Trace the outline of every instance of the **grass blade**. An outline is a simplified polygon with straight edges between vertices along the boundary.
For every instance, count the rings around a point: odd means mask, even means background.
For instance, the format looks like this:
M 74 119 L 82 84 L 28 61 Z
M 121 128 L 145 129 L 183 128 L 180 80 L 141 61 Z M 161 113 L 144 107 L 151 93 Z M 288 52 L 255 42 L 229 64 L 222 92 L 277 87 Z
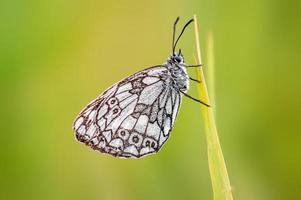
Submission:
M 212 107 L 208 107 L 201 105 L 201 113 L 203 117 L 204 121 L 206 136 L 207 144 L 208 158 L 209 168 L 212 186 L 213 192 L 214 200 L 233 200 L 230 182 L 227 171 L 226 166 L 223 155 L 218 136 L 218 134 L 215 122 L 214 113 Z M 196 69 L 198 78 L 201 82 L 198 87 L 199 94 L 199 98 L 206 103 L 213 106 L 210 102 L 206 84 L 202 67 Z M 197 64 L 202 64 L 198 28 L 196 15 L 194 15 L 195 38 L 196 42 L 197 60 Z M 207 48 L 212 52 L 208 52 L 213 59 L 213 46 Z M 213 66 L 206 66 L 206 68 Z M 211 75 L 210 78 L 214 78 Z M 210 80 L 213 82 L 215 80 Z

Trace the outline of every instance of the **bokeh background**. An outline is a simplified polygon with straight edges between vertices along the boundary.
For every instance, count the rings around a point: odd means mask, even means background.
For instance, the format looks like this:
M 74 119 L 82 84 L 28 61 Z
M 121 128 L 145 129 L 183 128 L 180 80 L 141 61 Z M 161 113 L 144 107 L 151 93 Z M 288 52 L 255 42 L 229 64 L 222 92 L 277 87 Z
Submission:
M 301 199 L 301 153 L 300 108 L 301 14 L 301 1 L 257 0 L 250 1 L 224 0 L 165 0 L 100 1 L 92 0 L 42 0 L 13 1 L 5 0 L 0 2 L 0 122 L 1 128 L 0 157 L 0 199 L 66 199 L 137 200 L 212 199 L 212 193 L 207 158 L 205 136 L 198 104 L 185 98 L 170 140 L 158 154 L 135 160 L 118 159 L 94 151 L 77 142 L 71 128 L 73 120 L 82 108 L 102 91 L 115 82 L 146 67 L 163 63 L 170 53 L 172 24 L 177 16 L 181 16 L 180 26 L 195 14 L 198 15 L 205 74 L 208 61 L 208 32 L 212 32 L 214 43 L 215 78 L 207 81 L 214 82 L 216 118 L 221 142 L 235 199 L 255 200 Z M 191 26 L 184 35 L 179 45 L 183 50 L 187 63 L 192 63 L 195 50 L 193 27 Z M 189 94 L 198 95 L 193 86 Z M 196 76 L 192 69 L 191 76 Z

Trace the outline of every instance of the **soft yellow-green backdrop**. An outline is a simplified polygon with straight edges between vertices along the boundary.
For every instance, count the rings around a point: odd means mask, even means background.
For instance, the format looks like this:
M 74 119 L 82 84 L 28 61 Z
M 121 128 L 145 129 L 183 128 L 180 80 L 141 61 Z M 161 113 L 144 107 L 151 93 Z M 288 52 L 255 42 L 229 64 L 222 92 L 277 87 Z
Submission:
M 213 199 L 208 168 L 205 137 L 200 118 L 199 105 L 185 98 L 171 138 L 158 154 L 136 160 L 117 159 L 94 151 L 77 142 L 71 128 L 74 118 L 85 105 L 110 85 L 124 77 L 148 66 L 164 63 L 170 52 L 172 24 L 177 16 L 181 16 L 180 26 L 195 14 L 199 17 L 205 74 L 207 61 L 206 56 L 207 33 L 211 30 L 214 38 L 216 105 L 217 124 L 235 199 L 255 200 L 301 199 L 301 136 L 300 126 L 301 100 L 300 90 L 301 32 L 301 1 L 257 0 L 250 1 L 228 0 L 191 0 L 187 1 L 155 0 L 114 1 L 80 0 L 5 0 L 0 2 L 0 96 L 1 109 L 0 122 L 1 128 L 0 157 L 0 199 L 65 199 L 130 200 L 150 199 L 165 200 L 182 200 Z M 187 63 L 193 63 L 194 43 L 193 27 L 189 27 L 179 45 L 184 53 Z M 195 96 L 197 91 L 192 87 L 190 93 Z M 190 74 L 195 75 L 193 69 Z

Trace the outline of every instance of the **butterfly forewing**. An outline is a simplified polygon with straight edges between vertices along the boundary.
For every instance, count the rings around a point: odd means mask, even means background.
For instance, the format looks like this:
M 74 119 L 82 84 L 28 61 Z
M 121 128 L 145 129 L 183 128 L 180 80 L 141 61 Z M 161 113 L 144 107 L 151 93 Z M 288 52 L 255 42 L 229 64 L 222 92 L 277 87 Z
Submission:
M 79 115 L 74 122 L 74 129 L 78 140 L 101 152 L 108 153 L 115 156 L 122 157 L 139 157 L 159 151 L 168 138 L 175 121 L 181 101 L 181 96 L 179 91 L 172 86 L 169 71 L 164 65 L 152 67 L 136 73 L 122 80 L 109 88 L 88 105 Z

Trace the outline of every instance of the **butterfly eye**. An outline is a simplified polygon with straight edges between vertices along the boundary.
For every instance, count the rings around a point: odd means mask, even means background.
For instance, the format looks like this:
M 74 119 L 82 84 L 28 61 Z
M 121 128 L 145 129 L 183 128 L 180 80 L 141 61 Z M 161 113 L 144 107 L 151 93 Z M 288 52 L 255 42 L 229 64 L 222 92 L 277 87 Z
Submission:
M 182 62 L 182 58 L 179 56 L 174 56 L 173 59 L 175 62 L 180 63 Z

